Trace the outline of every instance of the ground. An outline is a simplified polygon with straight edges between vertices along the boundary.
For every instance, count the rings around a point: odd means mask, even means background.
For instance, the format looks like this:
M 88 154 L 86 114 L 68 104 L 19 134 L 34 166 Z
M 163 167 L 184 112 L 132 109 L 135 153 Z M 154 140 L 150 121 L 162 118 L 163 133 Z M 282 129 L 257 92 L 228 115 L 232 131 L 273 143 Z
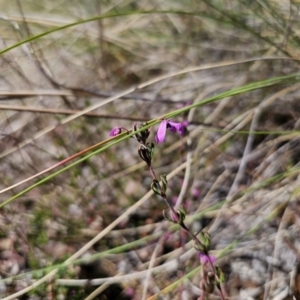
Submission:
M 154 145 L 153 168 L 158 177 L 164 174 L 168 177 L 167 200 L 176 207 L 185 207 L 187 228 L 198 237 L 202 231 L 209 233 L 211 240 L 209 254 L 218 258 L 214 266 L 219 266 L 226 278 L 221 288 L 229 299 L 272 299 L 277 300 L 300 299 L 299 234 L 300 219 L 299 190 L 299 113 L 299 1 L 160 1 L 74 1 L 1 1 L 0 146 L 0 296 L 4 299 L 220 299 L 220 290 L 214 283 L 212 291 L 203 293 L 201 264 L 188 232 L 164 218 L 163 211 L 167 212 L 166 203 L 151 190 L 152 175 L 138 154 L 139 141 L 129 136 L 135 124 L 150 127 L 149 143 L 153 142 L 160 123 L 166 118 L 183 125 L 183 134 L 167 130 L 164 142 Z M 122 127 L 121 136 L 109 137 L 110 130 Z

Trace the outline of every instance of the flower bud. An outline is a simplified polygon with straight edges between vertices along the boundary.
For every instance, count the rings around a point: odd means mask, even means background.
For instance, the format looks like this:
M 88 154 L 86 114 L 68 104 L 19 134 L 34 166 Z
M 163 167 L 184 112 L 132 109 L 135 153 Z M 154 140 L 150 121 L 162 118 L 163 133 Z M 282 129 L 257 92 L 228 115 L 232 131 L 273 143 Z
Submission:
M 152 181 L 151 188 L 154 192 L 155 193 L 158 195 L 162 196 L 160 184 L 159 184 L 158 180 L 153 179 L 155 180 Z
M 150 134 L 150 130 L 148 128 L 139 132 L 134 135 L 138 142 L 142 144 L 146 144 L 146 142 Z M 140 129 L 144 126 L 148 124 L 147 123 L 137 124 L 138 123 L 134 124 L 134 131 L 136 131 Z
M 181 206 L 177 212 L 179 219 L 179 223 L 182 224 L 183 224 L 186 216 L 186 210 L 182 207 Z
M 163 214 L 164 218 L 173 223 L 176 224 L 180 221 L 179 220 L 178 214 L 175 215 L 169 208 L 166 213 L 165 209 L 164 211 L 163 209 Z
M 115 127 L 110 131 L 109 136 L 113 137 L 121 133 L 122 131 L 121 127 Z
M 203 245 L 204 245 L 206 250 L 208 250 L 210 246 L 210 240 L 211 242 L 210 236 L 208 232 L 202 231 L 200 234 L 200 240 Z
M 193 246 L 197 251 L 204 252 L 205 250 L 205 248 L 202 244 L 197 241 L 193 240 Z
M 151 164 L 154 148 L 154 144 L 152 143 L 148 143 L 147 145 L 141 144 L 140 145 L 138 148 L 138 153 L 142 160 L 144 160 L 147 164 L 149 167 Z
M 216 266 L 215 269 L 218 282 L 219 284 L 220 282 L 220 284 L 225 282 L 225 275 L 223 271 L 222 271 L 220 267 Z
M 165 194 L 166 194 L 167 186 L 167 179 L 166 175 L 161 175 L 160 177 L 161 179 L 162 185 L 161 189 L 162 187 L 162 193 Z

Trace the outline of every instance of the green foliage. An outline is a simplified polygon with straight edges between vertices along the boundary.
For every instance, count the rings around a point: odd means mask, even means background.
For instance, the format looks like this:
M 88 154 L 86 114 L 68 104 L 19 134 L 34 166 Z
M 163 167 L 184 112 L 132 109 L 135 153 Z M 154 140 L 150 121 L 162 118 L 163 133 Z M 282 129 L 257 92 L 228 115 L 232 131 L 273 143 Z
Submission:
M 33 245 L 40 247 L 46 244 L 48 240 L 47 232 L 46 221 L 50 219 L 50 214 L 48 208 L 41 207 L 36 210 L 34 214 L 33 218 L 30 222 L 30 225 L 31 231 L 29 235 L 29 239 Z

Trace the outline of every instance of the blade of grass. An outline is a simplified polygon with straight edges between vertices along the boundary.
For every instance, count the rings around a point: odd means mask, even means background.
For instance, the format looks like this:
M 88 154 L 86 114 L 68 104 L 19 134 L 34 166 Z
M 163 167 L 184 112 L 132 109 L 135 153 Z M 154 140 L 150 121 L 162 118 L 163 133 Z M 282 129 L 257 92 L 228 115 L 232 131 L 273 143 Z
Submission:
M 190 67 L 170 74 L 159 76 L 155 78 L 138 85 L 138 86 L 130 88 L 109 98 L 105 100 L 90 106 L 78 112 L 63 119 L 59 123 L 54 126 L 49 126 L 38 132 L 32 137 L 9 149 L 5 151 L 0 154 L 0 158 L 2 158 L 9 154 L 13 153 L 14 151 L 19 150 L 33 141 L 50 132 L 56 128 L 57 126 L 66 124 L 71 121 L 93 110 L 112 102 L 117 99 L 119 99 L 136 91 L 144 88 L 153 84 L 169 78 L 191 72 L 200 71 L 209 69 L 222 67 L 231 65 L 235 65 L 260 60 L 267 60 L 290 59 L 285 58 L 271 57 L 266 57 L 262 58 L 255 58 L 246 60 L 238 61 L 227 61 L 220 63 L 216 63 L 208 64 L 198 67 Z
M 204 18 L 211 19 L 221 23 L 228 23 L 243 29 L 249 32 L 256 37 L 260 39 L 265 41 L 288 56 L 291 57 L 290 53 L 280 47 L 270 39 L 261 35 L 256 32 L 250 27 L 241 22 L 238 18 L 223 11 L 209 2 L 205 1 L 207 5 L 211 7 L 215 10 L 226 16 L 230 21 L 218 17 L 213 15 L 209 15 L 206 11 L 205 13 L 199 12 L 191 12 L 178 10 L 154 10 L 128 11 L 115 13 L 111 13 L 93 17 L 81 20 L 54 28 L 23 40 L 8 47 L 0 51 L 0 55 L 5 53 L 22 45 L 28 43 L 33 42 L 38 39 L 53 33 L 76 26 L 90 22 L 98 21 L 103 19 L 136 15 L 162 14 L 173 14 L 193 16 L 200 16 Z
M 97 21 L 103 19 L 129 16 L 136 15 L 159 14 L 178 14 L 194 16 L 201 16 L 207 18 L 211 18 L 215 19 L 212 15 L 212 17 L 204 13 L 198 12 L 193 12 L 170 10 L 146 10 L 142 11 L 128 11 L 115 13 L 111 13 L 93 17 L 81 20 L 71 23 L 53 28 L 49 30 L 23 40 L 4 49 L 0 51 L 0 55 L 5 53 L 22 45 L 28 43 L 32 42 L 38 39 L 53 33 L 59 31 L 66 29 L 86 23 L 91 22 Z
M 279 85 L 291 83 L 300 81 L 299 74 L 294 74 L 285 76 L 273 78 L 245 85 L 209 98 L 201 101 L 189 106 L 176 110 L 172 112 L 150 121 L 145 125 L 143 129 L 140 129 L 134 132 L 130 132 L 102 142 L 96 145 L 105 144 L 109 142 L 109 144 L 102 147 L 96 150 L 73 163 L 56 172 L 52 174 L 32 185 L 0 204 L 0 208 L 18 198 L 34 188 L 44 183 L 58 175 L 95 155 L 100 153 L 120 142 L 129 138 L 133 136 L 144 129 L 149 128 L 156 124 L 161 120 L 165 118 L 171 118 L 191 109 L 192 108 L 199 107 L 204 105 L 221 99 L 227 97 L 232 96 L 251 91 L 258 89 L 269 87 L 275 85 Z M 95 148 L 93 145 L 88 151 Z M 6 192 L 9 188 L 5 189 Z M 83 150 L 86 152 L 88 150 Z M 82 152 L 79 153 L 82 155 Z M 54 166 L 57 167 L 57 164 Z

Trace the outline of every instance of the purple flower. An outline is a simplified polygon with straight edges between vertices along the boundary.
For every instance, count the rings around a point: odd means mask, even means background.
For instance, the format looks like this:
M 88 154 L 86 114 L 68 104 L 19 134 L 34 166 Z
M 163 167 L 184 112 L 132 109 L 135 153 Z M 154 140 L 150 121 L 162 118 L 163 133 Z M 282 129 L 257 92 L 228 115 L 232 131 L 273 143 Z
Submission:
M 125 290 L 125 294 L 129 296 L 134 296 L 135 292 L 133 288 L 128 288 Z
M 200 195 L 200 190 L 196 188 L 195 187 L 192 191 L 192 196 L 196 197 Z
M 193 102 L 191 101 L 186 101 L 185 103 L 181 103 L 177 104 L 177 106 L 175 107 L 179 108 L 179 109 L 184 107 L 187 106 L 191 105 Z
M 177 132 L 182 135 L 183 133 L 183 127 L 181 123 L 177 123 L 172 121 L 167 121 L 167 127 L 170 131 L 175 133 Z
M 183 127 L 187 127 L 189 124 L 189 122 L 187 121 L 183 121 L 182 124 Z
M 160 143 L 164 142 L 166 134 L 166 129 L 168 129 L 172 132 L 178 133 L 182 135 L 183 133 L 184 127 L 181 123 L 177 123 L 169 120 L 164 119 L 160 124 L 156 134 L 155 139 L 156 143 Z
M 200 257 L 201 264 L 205 265 L 209 262 L 209 258 L 210 260 L 213 264 L 216 262 L 216 257 L 213 255 L 208 255 L 208 256 L 200 252 L 199 255 L 199 259 Z
M 109 136 L 113 137 L 121 133 L 121 128 L 120 127 L 116 127 L 114 128 L 110 131 Z

